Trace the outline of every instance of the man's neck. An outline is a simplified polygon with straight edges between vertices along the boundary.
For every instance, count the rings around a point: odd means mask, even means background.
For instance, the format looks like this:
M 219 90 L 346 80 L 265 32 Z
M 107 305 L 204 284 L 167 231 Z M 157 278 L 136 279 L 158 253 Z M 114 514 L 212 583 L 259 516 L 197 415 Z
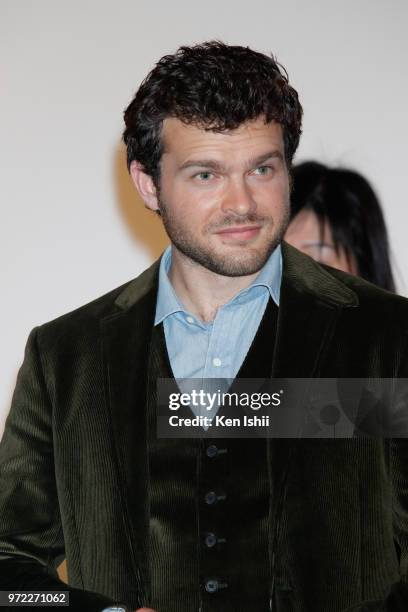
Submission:
M 245 276 L 231 277 L 222 275 L 212 272 L 184 255 L 172 246 L 172 257 L 171 264 L 168 274 L 170 281 L 177 296 L 187 310 L 205 322 L 211 322 L 215 317 L 218 309 L 228 302 L 238 293 L 250 285 L 260 272 Z

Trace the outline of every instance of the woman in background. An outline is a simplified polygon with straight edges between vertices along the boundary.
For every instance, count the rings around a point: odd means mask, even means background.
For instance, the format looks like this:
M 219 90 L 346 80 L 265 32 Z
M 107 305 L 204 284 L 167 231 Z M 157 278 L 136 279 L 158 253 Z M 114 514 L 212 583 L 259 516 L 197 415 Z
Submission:
M 387 232 L 379 200 L 367 180 L 357 172 L 344 169 L 331 169 L 320 163 L 310 161 L 295 166 L 293 170 L 293 182 L 291 220 L 285 236 L 285 240 L 317 261 L 359 276 L 389 291 L 395 291 L 395 284 L 391 267 Z

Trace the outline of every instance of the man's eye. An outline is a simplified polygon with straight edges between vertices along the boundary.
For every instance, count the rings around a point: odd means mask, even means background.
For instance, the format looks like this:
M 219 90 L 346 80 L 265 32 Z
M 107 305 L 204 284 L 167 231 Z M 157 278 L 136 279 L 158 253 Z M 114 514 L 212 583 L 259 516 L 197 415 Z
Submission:
M 259 176 L 264 176 L 270 174 L 272 174 L 271 173 L 273 169 L 269 166 L 260 166 L 254 170 L 254 174 L 261 175 Z
M 205 171 L 195 174 L 193 178 L 195 178 L 201 181 L 209 181 L 214 176 L 212 172 L 206 171 Z

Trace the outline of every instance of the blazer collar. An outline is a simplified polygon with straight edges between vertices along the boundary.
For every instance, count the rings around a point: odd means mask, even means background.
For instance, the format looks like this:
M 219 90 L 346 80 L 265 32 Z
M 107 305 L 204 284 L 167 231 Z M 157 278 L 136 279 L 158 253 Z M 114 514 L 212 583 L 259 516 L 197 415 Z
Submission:
M 272 373 L 273 377 L 307 378 L 321 375 L 319 366 L 333 334 L 338 317 L 343 309 L 357 307 L 359 303 L 357 294 L 325 268 L 283 241 L 282 246 L 283 269 L 278 322 Z M 123 342 L 116 343 L 116 363 L 121 362 L 125 368 L 125 359 L 129 359 L 132 351 L 134 363 L 145 362 L 147 345 L 153 325 L 157 294 L 160 262 L 160 258 L 137 278 L 129 283 L 116 299 L 115 304 L 120 310 L 112 317 L 108 317 L 105 322 L 112 318 L 110 329 L 113 334 L 123 334 Z M 128 315 L 119 324 L 118 317 L 119 313 Z M 128 342 L 133 336 L 133 343 Z
M 359 305 L 358 297 L 355 292 L 329 273 L 325 267 L 317 263 L 311 258 L 305 255 L 284 241 L 282 244 L 283 268 L 283 284 L 289 286 L 299 294 L 306 294 L 326 303 L 334 306 L 343 307 L 353 307 Z
M 135 279 L 130 282 L 115 300 L 115 305 L 123 310 L 127 310 L 141 300 L 148 294 L 152 292 L 157 294 L 159 270 L 161 258 L 160 258 Z

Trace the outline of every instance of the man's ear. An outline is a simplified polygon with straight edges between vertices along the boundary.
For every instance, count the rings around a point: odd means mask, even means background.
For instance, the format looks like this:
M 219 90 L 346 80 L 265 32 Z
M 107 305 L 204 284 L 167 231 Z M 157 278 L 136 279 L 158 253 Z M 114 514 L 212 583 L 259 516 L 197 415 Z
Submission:
M 157 192 L 154 182 L 151 176 L 145 173 L 140 163 L 136 161 L 132 161 L 129 169 L 131 177 L 140 196 L 143 200 L 146 206 L 153 211 L 159 211 Z

